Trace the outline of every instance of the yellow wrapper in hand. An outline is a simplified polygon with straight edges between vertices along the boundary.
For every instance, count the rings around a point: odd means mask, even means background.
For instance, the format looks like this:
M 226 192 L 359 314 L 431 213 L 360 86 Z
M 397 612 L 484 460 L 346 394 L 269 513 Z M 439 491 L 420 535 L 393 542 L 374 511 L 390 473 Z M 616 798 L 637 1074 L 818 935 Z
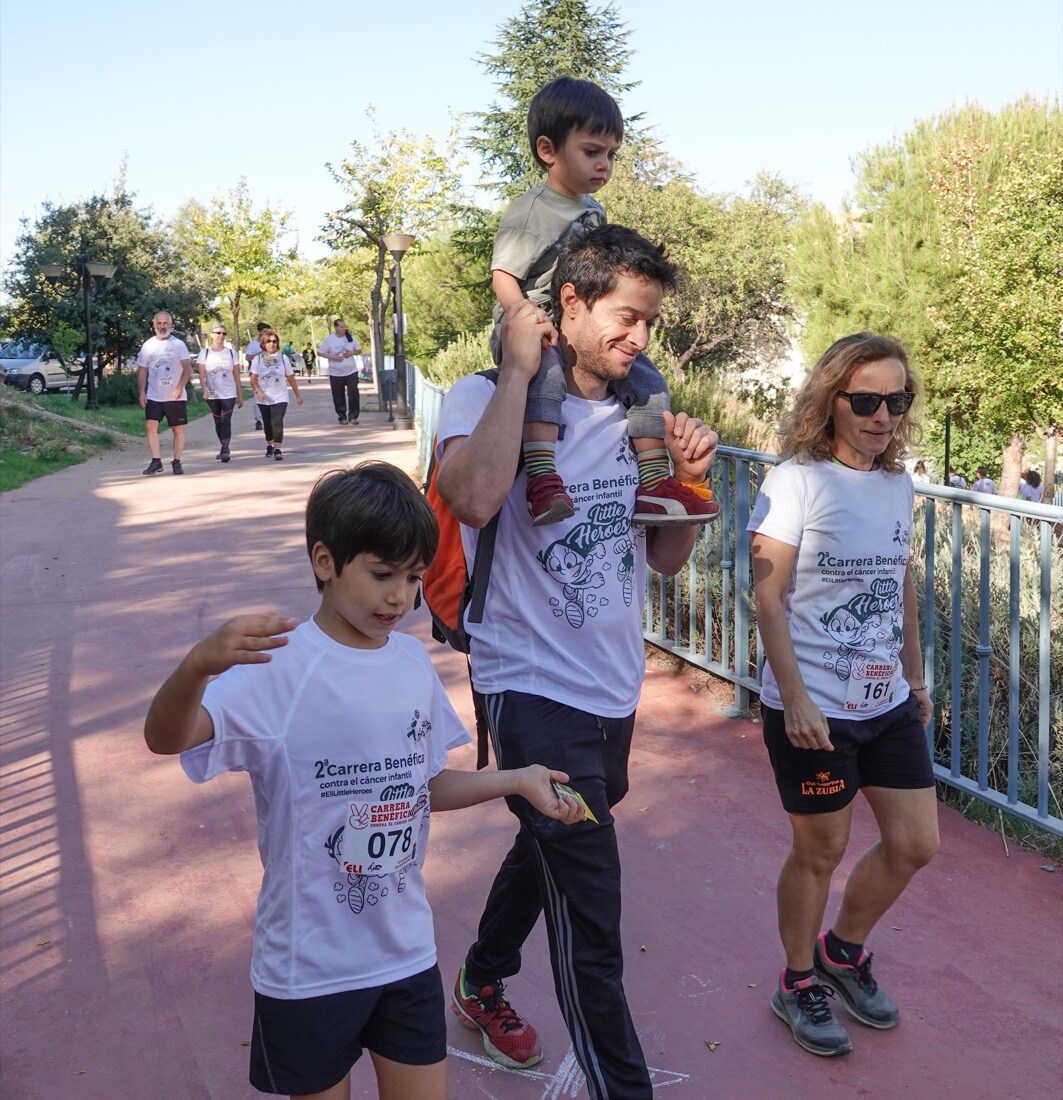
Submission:
M 598 824 L 598 820 L 593 813 L 587 804 L 583 796 L 570 787 L 557 781 L 551 780 L 552 786 L 555 793 L 559 798 L 570 797 L 583 809 L 586 820 Z

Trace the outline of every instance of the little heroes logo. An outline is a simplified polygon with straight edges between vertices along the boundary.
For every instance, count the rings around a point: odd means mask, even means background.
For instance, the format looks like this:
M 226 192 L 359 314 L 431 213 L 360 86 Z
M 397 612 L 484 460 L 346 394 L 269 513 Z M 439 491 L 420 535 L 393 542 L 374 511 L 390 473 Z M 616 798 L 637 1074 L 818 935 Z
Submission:
M 845 790 L 845 780 L 838 778 L 832 780 L 830 771 L 823 771 L 816 774 L 813 779 L 801 781 L 801 795 L 806 796 L 826 796 L 838 794 Z

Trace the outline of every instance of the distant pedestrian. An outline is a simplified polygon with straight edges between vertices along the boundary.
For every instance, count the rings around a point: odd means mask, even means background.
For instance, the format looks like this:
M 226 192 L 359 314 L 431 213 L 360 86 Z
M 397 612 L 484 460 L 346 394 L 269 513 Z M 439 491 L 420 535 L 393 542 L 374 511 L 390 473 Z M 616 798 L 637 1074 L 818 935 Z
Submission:
M 186 385 L 191 375 L 191 360 L 187 345 L 172 334 L 173 324 L 172 314 L 161 310 L 153 319 L 154 336 L 145 341 L 137 356 L 137 382 L 139 403 L 145 410 L 145 428 L 151 459 L 143 474 L 153 475 L 163 471 L 158 430 L 160 421 L 165 417 L 173 435 L 173 451 L 172 472 L 177 475 L 184 474 L 181 459 L 184 443 L 184 427 L 188 422 Z
M 927 472 L 925 462 L 920 460 L 915 463 L 912 474 L 912 479 L 915 484 L 924 484 L 929 483 L 930 479 Z
M 1018 494 L 1021 499 L 1033 503 L 1041 503 L 1043 492 L 1040 474 L 1035 470 L 1029 469 L 1021 476 Z
M 283 457 L 281 446 L 284 436 L 284 419 L 288 404 L 288 386 L 294 391 L 299 407 L 303 404 L 291 360 L 279 350 L 279 336 L 267 327 L 260 336 L 261 351 L 251 365 L 251 383 L 258 405 L 267 445 L 265 457 L 281 461 Z
M 990 495 L 996 495 L 996 483 L 988 476 L 988 472 L 984 466 L 978 466 L 976 473 L 976 480 L 972 487 L 973 491 Z
M 360 406 L 358 369 L 359 361 L 356 357 L 361 353 L 360 345 L 347 328 L 342 318 L 334 320 L 334 331 L 321 343 L 316 353 L 329 361 L 328 372 L 335 411 L 340 424 L 357 424 L 360 416 Z
M 230 450 L 233 408 L 242 407 L 243 401 L 239 360 L 231 346 L 227 347 L 225 342 L 227 333 L 224 326 L 219 323 L 212 326 L 210 345 L 199 352 L 196 363 L 201 383 L 203 397 L 207 402 L 213 417 L 220 448 L 217 458 L 224 463 L 230 462 Z
M 306 372 L 308 378 L 312 376 L 316 359 L 316 354 L 311 344 L 309 342 L 303 350 L 303 356 Z
M 270 329 L 269 323 L 261 322 L 257 324 L 257 337 L 248 343 L 245 349 L 245 360 L 249 374 L 254 358 L 261 353 L 261 342 L 262 333 Z M 255 430 L 263 430 L 257 403 L 252 403 L 255 413 Z
M 949 486 L 960 489 L 968 489 L 968 483 L 965 477 L 950 467 L 948 473 L 948 482 Z

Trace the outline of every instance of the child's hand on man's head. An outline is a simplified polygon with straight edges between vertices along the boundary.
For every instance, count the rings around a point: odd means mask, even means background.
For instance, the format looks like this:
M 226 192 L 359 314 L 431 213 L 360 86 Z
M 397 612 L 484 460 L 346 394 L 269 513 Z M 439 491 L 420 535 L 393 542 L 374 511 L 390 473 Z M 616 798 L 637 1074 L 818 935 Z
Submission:
M 521 776 L 517 793 L 542 814 L 569 826 L 585 819 L 584 807 L 575 799 L 567 795 L 559 797 L 553 786 L 554 781 L 564 784 L 569 778 L 566 772 L 552 771 L 540 765 L 530 765 L 521 770 Z
M 268 663 L 271 659 L 268 651 L 288 644 L 288 639 L 283 636 L 297 626 L 296 619 L 268 612 L 234 617 L 200 641 L 190 652 L 187 659 L 195 672 L 201 675 L 217 675 L 238 664 Z

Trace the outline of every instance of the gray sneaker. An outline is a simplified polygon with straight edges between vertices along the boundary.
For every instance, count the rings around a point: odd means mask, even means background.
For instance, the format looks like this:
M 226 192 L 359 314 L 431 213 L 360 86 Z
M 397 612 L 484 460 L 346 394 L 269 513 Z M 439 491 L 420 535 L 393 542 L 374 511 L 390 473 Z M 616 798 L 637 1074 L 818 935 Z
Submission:
M 827 996 L 833 996 L 833 991 L 825 987 L 814 977 L 798 982 L 793 990 L 783 987 L 784 971 L 780 978 L 779 986 L 771 996 L 771 1006 L 776 1015 L 789 1025 L 796 1042 L 806 1050 L 816 1055 L 829 1057 L 849 1053 L 852 1049 L 852 1042 L 846 1031 L 836 1020 L 827 1001 Z
M 891 998 L 877 983 L 871 973 L 872 954 L 864 952 L 856 966 L 836 964 L 829 959 L 825 950 L 823 933 L 817 940 L 814 950 L 814 965 L 821 982 L 835 991 L 841 998 L 849 1012 L 862 1023 L 878 1029 L 889 1029 L 895 1027 L 900 1019 L 900 1012 Z

